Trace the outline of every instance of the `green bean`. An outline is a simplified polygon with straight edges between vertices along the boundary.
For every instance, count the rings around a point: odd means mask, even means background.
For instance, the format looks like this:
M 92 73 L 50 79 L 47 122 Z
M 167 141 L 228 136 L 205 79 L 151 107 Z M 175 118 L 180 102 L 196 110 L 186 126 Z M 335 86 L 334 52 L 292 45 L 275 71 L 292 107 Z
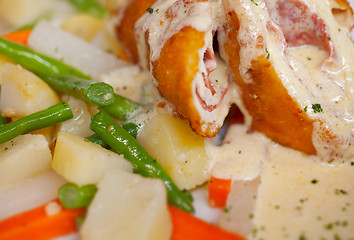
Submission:
M 46 109 L 32 114 L 13 122 L 0 126 L 0 144 L 8 141 L 14 138 L 19 135 L 27 133 L 32 131 L 50 126 L 69 119 L 73 117 L 73 114 L 69 106 L 66 102 L 61 102 Z
M 139 130 L 143 127 L 139 124 L 136 124 L 132 122 L 124 122 L 122 125 L 123 128 L 130 134 L 135 138 L 136 138 L 139 132 Z
M 78 78 L 73 76 L 65 75 L 58 75 L 56 76 L 41 76 L 42 79 L 51 86 L 54 90 L 68 94 L 91 102 L 100 106 L 104 110 L 112 116 L 121 120 L 125 120 L 131 117 L 139 107 L 141 105 L 119 95 L 113 93 L 113 88 L 109 85 L 105 83 L 97 83 L 96 82 Z M 89 87 L 94 83 L 96 83 L 94 86 L 98 88 L 93 88 L 89 92 Z M 110 104 L 102 104 L 105 102 Z
M 110 148 L 108 144 L 103 141 L 99 136 L 96 135 L 98 134 L 94 134 L 90 136 L 85 138 L 87 140 L 91 142 L 99 145 L 104 148 L 108 149 Z
M 145 177 L 158 178 L 162 180 L 166 186 L 169 203 L 185 211 L 190 212 L 194 211 L 192 204 L 184 194 L 179 189 L 157 161 L 150 155 L 146 151 L 137 141 L 137 140 L 124 129 L 117 124 L 106 112 L 102 111 L 93 116 L 90 127 L 93 131 L 115 151 L 120 154 L 123 154 L 125 158 L 133 164 L 134 170 L 137 173 Z
M 126 122 L 128 123 L 123 123 L 122 126 L 125 130 L 135 138 L 137 137 L 138 131 L 141 128 L 140 125 L 135 125 L 137 124 L 130 122 Z M 97 134 L 93 134 L 85 139 L 91 142 L 99 145 L 104 148 L 108 149 L 110 148 L 108 144 L 103 141 Z
M 65 184 L 59 188 L 58 193 L 58 197 L 61 204 L 66 208 L 72 209 L 86 207 L 89 205 L 98 189 L 95 185 L 87 185 L 80 187 L 73 183 L 67 183 Z
M 9 119 L 8 118 L 1 115 L 0 116 L 0 126 L 1 126 L 5 124 L 7 124 Z
M 86 79 L 89 79 L 90 77 L 67 65 L 66 65 L 60 61 L 56 60 L 40 54 L 36 53 L 30 49 L 24 46 L 5 39 L 0 36 L 0 54 L 5 56 L 17 63 L 28 69 L 38 75 L 42 76 L 55 75 L 60 74 L 71 75 Z
M 100 18 L 104 18 L 104 17 L 108 16 L 108 13 L 103 6 L 100 5 L 97 1 L 93 0 L 66 0 L 70 3 L 78 10 L 82 12 L 88 13 Z
M 74 76 L 66 75 L 55 75 L 53 76 L 42 76 L 41 78 L 56 91 L 62 92 L 76 97 L 93 103 L 99 106 L 106 106 L 114 103 L 115 100 L 113 87 L 105 83 L 101 82 L 97 82 L 90 80 L 82 79 Z
M 106 106 L 101 107 L 103 110 L 112 116 L 121 120 L 126 120 L 130 118 L 140 106 L 139 104 L 132 101 L 119 95 L 115 94 L 115 99 L 113 104 Z

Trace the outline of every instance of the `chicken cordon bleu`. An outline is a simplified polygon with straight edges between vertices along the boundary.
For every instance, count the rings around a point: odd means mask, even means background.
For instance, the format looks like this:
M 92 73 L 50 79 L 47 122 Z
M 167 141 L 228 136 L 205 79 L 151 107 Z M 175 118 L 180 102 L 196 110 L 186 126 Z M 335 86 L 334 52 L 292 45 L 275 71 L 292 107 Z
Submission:
M 139 61 L 142 67 L 150 70 L 161 94 L 174 105 L 181 116 L 188 119 L 194 131 L 203 136 L 214 137 L 222 125 L 232 103 L 236 103 L 245 116 L 246 122 L 251 129 L 261 132 L 276 142 L 307 154 L 320 156 L 324 160 L 330 162 L 337 159 L 344 160 L 352 158 L 354 154 L 352 143 L 354 136 L 354 89 L 353 76 L 354 46 L 349 34 L 353 24 L 353 12 L 348 3 L 341 0 L 251 0 L 164 0 L 140 2 L 127 0 L 126 8 L 120 12 L 119 18 L 123 19 L 117 27 L 118 38 L 127 46 L 126 51 L 133 61 Z M 135 9 L 137 16 L 127 14 L 129 9 Z

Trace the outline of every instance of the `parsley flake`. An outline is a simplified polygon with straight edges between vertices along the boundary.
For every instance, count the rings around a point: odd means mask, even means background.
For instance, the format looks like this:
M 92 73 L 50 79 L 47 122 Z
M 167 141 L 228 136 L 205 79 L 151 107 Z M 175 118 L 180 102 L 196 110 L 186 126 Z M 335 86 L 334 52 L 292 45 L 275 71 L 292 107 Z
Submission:
M 265 50 L 267 54 L 266 58 L 269 59 L 270 57 L 270 52 L 269 54 L 267 47 Z
M 152 8 L 147 8 L 146 11 L 150 14 L 152 14 L 154 11 L 154 9 Z
M 307 60 L 311 61 L 312 59 L 313 58 L 307 57 Z
M 340 194 L 345 195 L 348 194 L 346 193 L 348 192 L 342 189 L 335 189 L 335 194 L 338 195 L 342 195 Z
M 311 182 L 313 184 L 317 184 L 319 181 L 317 179 L 313 179 Z
M 250 1 L 257 6 L 258 6 L 258 3 L 257 3 L 253 0 Z
M 307 111 L 308 106 L 305 106 L 304 108 L 304 112 L 308 112 Z
M 317 104 L 312 104 L 312 108 L 314 112 L 314 113 L 318 113 L 323 112 L 323 110 L 320 104 L 316 103 Z

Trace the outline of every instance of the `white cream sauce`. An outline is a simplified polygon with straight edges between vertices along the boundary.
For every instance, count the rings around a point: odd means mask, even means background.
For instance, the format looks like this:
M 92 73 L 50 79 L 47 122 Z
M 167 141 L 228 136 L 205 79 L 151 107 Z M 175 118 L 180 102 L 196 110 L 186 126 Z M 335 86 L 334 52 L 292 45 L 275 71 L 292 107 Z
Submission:
M 299 105 L 303 109 L 307 108 L 307 115 L 314 120 L 313 142 L 318 154 L 325 160 L 330 160 L 331 152 L 339 155 L 341 159 L 346 160 L 353 158 L 354 120 L 354 85 L 353 81 L 354 73 L 353 65 L 354 57 L 354 46 L 348 35 L 348 30 L 338 25 L 327 4 L 319 0 L 310 0 L 308 6 L 323 20 L 326 25 L 325 31 L 330 39 L 329 44 L 334 46 L 333 57 L 322 59 L 318 66 L 309 65 L 307 59 L 299 58 L 299 54 L 292 55 L 293 51 L 288 48 L 283 34 L 280 28 L 276 23 L 278 19 L 276 15 L 278 1 L 251 0 L 243 0 L 239 1 L 228 1 L 229 7 L 237 13 L 240 23 L 240 28 L 238 34 L 239 42 L 241 46 L 240 55 L 240 72 L 245 82 L 253 81 L 247 73 L 251 66 L 251 61 L 256 59 L 260 56 L 269 54 L 269 58 L 289 94 Z M 264 48 L 256 48 L 258 35 L 264 38 Z M 311 104 L 320 104 L 324 112 L 315 113 Z M 326 130 L 337 138 L 331 140 L 322 136 Z
M 302 153 L 271 142 L 272 141 L 258 133 L 246 133 L 247 127 L 242 125 L 232 125 L 221 147 L 214 146 L 209 141 L 206 145 L 206 150 L 212 160 L 211 172 L 213 176 L 233 180 L 232 187 L 227 202 L 227 211 L 222 212 L 219 221 L 219 225 L 228 230 L 252 239 L 299 239 L 301 235 L 307 239 L 335 239 L 334 235 L 342 239 L 350 239 L 354 234 L 354 183 L 353 167 L 351 163 L 339 164 L 326 164 L 317 156 L 308 156 Z M 223 168 L 220 172 L 220 164 L 223 164 Z

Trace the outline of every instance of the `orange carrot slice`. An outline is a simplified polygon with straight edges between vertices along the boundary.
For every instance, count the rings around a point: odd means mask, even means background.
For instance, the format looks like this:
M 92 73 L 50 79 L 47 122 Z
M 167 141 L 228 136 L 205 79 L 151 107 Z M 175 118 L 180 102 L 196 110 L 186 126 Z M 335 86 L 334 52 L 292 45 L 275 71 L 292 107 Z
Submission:
M 31 33 L 31 29 L 23 29 L 25 30 L 20 30 L 8 33 L 2 36 L 5 38 L 12 41 L 20 44 L 27 45 L 28 41 L 28 39 Z
M 171 240 L 246 240 L 245 238 L 229 232 L 223 229 L 199 219 L 194 216 L 176 208 L 172 206 L 169 206 L 169 211 L 171 216 L 173 227 L 172 235 Z
M 75 220 L 78 217 L 84 215 L 86 209 L 66 209 L 62 207 L 58 200 L 54 200 L 37 208 L 19 214 L 0 222 L 0 240 L 20 240 L 27 239 L 46 240 L 61 236 L 67 235 L 77 231 Z
M 226 206 L 226 204 L 227 198 L 231 188 L 231 179 L 220 179 L 212 176 L 209 182 L 209 202 L 210 206 L 215 207 L 220 207 L 222 208 Z

